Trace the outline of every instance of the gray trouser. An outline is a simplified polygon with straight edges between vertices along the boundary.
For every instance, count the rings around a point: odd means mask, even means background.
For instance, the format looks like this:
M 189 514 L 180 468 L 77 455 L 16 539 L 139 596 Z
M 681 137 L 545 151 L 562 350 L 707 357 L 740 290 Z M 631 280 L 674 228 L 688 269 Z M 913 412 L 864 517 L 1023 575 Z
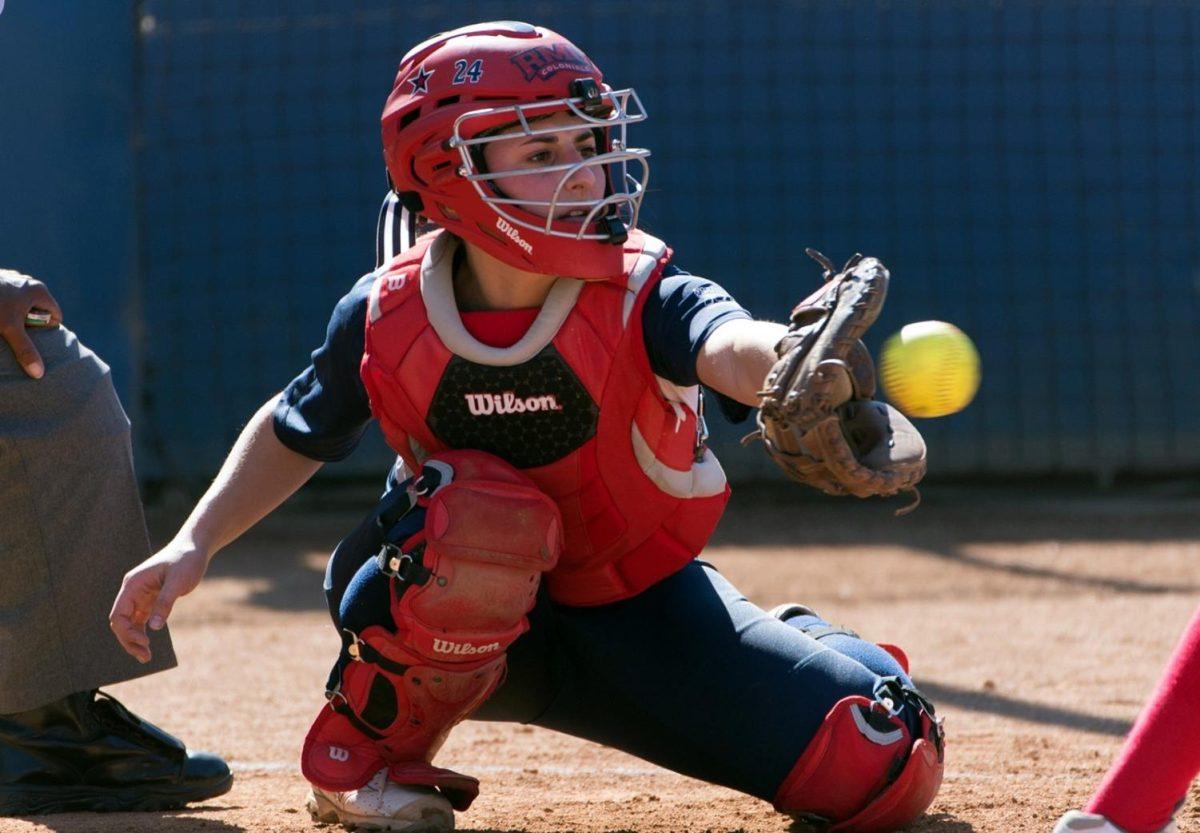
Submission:
M 108 367 L 66 328 L 30 332 L 47 368 L 41 380 L 28 379 L 4 343 L 0 341 L 0 714 L 32 709 L 74 692 L 135 678 L 176 664 L 166 630 L 152 635 L 153 662 L 143 666 L 119 648 L 106 619 L 125 572 L 149 555 L 149 543 L 133 467 L 129 422 L 112 386 Z

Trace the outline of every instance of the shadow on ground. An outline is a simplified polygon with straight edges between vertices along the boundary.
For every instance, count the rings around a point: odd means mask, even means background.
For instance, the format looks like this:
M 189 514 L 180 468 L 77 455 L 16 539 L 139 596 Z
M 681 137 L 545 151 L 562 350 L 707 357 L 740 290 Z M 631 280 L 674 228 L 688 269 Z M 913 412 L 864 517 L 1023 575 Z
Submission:
M 291 500 L 215 557 L 206 576 L 243 580 L 252 585 L 262 585 L 250 593 L 245 604 L 285 612 L 326 610 L 326 603 L 322 588 L 324 576 L 324 561 L 342 537 L 354 528 L 367 511 L 338 505 L 337 509 L 323 509 L 319 503 L 297 497 Z M 166 507 L 152 507 L 147 514 L 152 547 L 156 550 L 168 543 L 190 511 L 190 506 L 174 505 Z
M 1076 588 L 1137 594 L 1200 593 L 1200 582 L 1161 582 L 1083 574 L 1077 568 L 1058 570 L 1050 567 L 994 561 L 967 551 L 970 546 L 982 544 L 1027 543 L 1037 541 L 1154 541 L 1194 540 L 1200 536 L 1200 500 L 1190 492 L 1160 491 L 1147 488 L 1107 492 L 1049 487 L 942 487 L 929 489 L 919 509 L 899 519 L 892 514 L 902 499 L 860 501 L 804 495 L 789 497 L 786 483 L 776 487 L 754 484 L 738 489 L 712 543 L 730 546 L 865 546 L 875 544 L 904 547 L 923 556 L 980 570 L 1023 578 L 1051 579 Z
M 713 542 L 729 545 L 850 544 L 890 543 L 920 548 L 975 543 L 1026 542 L 1040 540 L 1079 541 L 1161 541 L 1200 537 L 1200 495 L 1178 489 L 1142 487 L 1104 491 L 1033 484 L 1017 486 L 934 486 L 923 489 L 923 501 L 913 513 L 897 518 L 893 512 L 910 502 L 904 495 L 886 499 L 831 498 L 791 484 L 755 483 L 735 487 L 724 519 Z
M 911 824 L 903 828 L 904 833 L 974 833 L 975 827 L 953 815 L 940 812 L 932 812 L 924 815 Z M 821 828 L 812 826 L 800 821 L 796 821 L 789 828 L 789 833 L 820 833 Z
M 939 812 L 927 814 L 904 830 L 908 833 L 973 833 L 976 829 L 974 825 L 950 814 Z
M 951 705 L 964 710 L 993 714 L 1025 722 L 1056 726 L 1117 737 L 1123 737 L 1128 733 L 1132 725 L 1129 721 L 1092 715 L 1085 712 L 1035 703 L 994 693 L 968 689 L 924 680 L 916 680 L 919 687 L 932 701 L 936 707 Z
M 1178 582 L 1174 583 L 1143 581 L 1135 579 L 1094 576 L 1079 573 L 1077 569 L 1063 570 L 1025 564 L 997 562 L 934 541 L 913 548 L 916 554 L 989 572 L 1000 573 L 1016 577 L 1049 579 L 1077 588 L 1089 590 L 1102 590 L 1123 593 L 1138 594 L 1195 593 L 1200 590 L 1200 584 L 1192 582 Z
M 927 489 L 923 504 L 912 514 L 898 519 L 892 514 L 906 499 L 860 501 L 827 497 L 787 482 L 739 486 L 712 543 L 725 546 L 860 545 L 882 544 L 902 546 L 927 557 L 979 570 L 1019 577 L 1055 580 L 1076 588 L 1148 595 L 1200 592 L 1198 581 L 1165 582 L 1092 575 L 1069 569 L 994 561 L 967 551 L 971 545 L 1039 541 L 1160 541 L 1200 538 L 1200 499 L 1191 493 L 1148 489 L 1105 492 L 1028 487 L 946 486 Z M 378 496 L 375 485 L 319 485 L 298 495 L 214 560 L 209 575 L 267 582 L 250 596 L 249 604 L 281 611 L 322 610 L 325 604 L 321 590 L 324 557 L 370 510 Z M 157 548 L 168 541 L 190 507 L 151 510 L 151 534 Z
M 244 833 L 245 828 L 240 825 L 228 823 L 212 816 L 235 808 L 223 805 L 207 805 L 173 813 L 153 812 L 131 813 L 74 813 L 29 817 L 24 819 L 56 833 L 115 833 L 128 831 L 153 829 L 157 833 Z

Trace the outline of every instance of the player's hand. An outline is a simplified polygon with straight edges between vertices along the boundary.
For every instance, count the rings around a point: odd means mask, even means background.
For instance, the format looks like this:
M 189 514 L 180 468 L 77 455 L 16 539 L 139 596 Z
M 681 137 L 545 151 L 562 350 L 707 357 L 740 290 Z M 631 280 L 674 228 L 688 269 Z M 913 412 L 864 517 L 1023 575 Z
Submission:
M 9 269 L 0 269 L 0 336 L 8 345 L 27 374 L 33 378 L 41 378 L 44 373 L 44 365 L 36 348 L 25 331 L 27 326 L 50 327 L 58 326 L 62 320 L 62 314 L 58 304 L 43 283 L 27 275 Z M 27 323 L 26 316 L 33 311 L 49 313 L 49 320 L 35 325 Z
M 205 574 L 209 559 L 208 554 L 185 542 L 174 541 L 128 572 L 125 576 L 109 617 L 110 625 L 118 641 L 127 652 L 144 664 L 152 658 L 146 628 L 158 630 L 164 627 L 176 600 L 194 590 Z

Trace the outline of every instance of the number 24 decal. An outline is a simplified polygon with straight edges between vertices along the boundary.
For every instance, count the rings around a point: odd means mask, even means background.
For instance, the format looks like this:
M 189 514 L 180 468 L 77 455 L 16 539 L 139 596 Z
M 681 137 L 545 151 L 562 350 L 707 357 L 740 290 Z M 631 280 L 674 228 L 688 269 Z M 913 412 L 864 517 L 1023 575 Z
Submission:
M 482 59 L 478 59 L 468 64 L 467 60 L 459 60 L 455 62 L 455 72 L 452 81 L 452 85 L 460 85 L 468 81 L 473 84 L 478 83 L 483 75 L 482 64 Z

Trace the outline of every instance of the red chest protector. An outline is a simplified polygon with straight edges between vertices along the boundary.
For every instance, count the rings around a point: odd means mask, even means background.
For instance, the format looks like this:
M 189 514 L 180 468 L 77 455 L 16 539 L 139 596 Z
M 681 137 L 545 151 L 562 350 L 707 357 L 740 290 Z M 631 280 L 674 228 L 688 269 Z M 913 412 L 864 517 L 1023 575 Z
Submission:
M 597 605 L 631 597 L 681 568 L 701 551 L 715 527 L 730 493 L 723 472 L 714 455 L 698 441 L 698 388 L 680 388 L 652 374 L 644 346 L 640 311 L 670 258 L 670 249 L 657 239 L 635 231 L 625 245 L 625 275 L 614 281 L 558 280 L 528 332 L 510 348 L 484 346 L 466 331 L 453 299 L 452 254 L 461 243 L 448 234 L 429 234 L 381 271 L 371 293 L 361 371 L 373 411 L 388 442 L 414 472 L 430 453 L 464 447 L 496 454 L 524 472 L 559 505 L 564 525 L 564 550 L 557 567 L 545 577 L 552 599 L 570 605 Z

